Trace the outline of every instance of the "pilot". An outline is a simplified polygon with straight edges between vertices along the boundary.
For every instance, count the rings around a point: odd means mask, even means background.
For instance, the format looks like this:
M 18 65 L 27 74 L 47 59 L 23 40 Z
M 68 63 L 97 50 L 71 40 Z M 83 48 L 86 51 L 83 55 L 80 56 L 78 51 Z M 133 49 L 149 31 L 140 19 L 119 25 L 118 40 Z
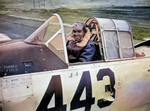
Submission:
M 91 39 L 90 38 L 91 34 L 89 28 L 84 26 L 86 25 L 85 24 L 81 22 L 77 22 L 73 24 L 72 27 L 72 31 L 71 36 L 72 36 L 71 38 L 73 39 L 68 40 L 67 43 L 67 48 L 69 61 L 70 63 L 79 62 L 84 62 L 91 61 L 95 53 L 95 47 Z

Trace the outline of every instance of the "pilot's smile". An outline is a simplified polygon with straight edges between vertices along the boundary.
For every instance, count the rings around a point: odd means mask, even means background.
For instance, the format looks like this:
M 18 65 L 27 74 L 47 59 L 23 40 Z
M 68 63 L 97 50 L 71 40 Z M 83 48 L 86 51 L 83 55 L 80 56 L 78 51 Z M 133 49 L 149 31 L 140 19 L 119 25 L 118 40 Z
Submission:
M 72 31 L 73 37 L 73 38 L 77 41 L 81 39 L 82 36 L 83 38 L 84 32 L 83 30 L 79 30 L 77 29 Z

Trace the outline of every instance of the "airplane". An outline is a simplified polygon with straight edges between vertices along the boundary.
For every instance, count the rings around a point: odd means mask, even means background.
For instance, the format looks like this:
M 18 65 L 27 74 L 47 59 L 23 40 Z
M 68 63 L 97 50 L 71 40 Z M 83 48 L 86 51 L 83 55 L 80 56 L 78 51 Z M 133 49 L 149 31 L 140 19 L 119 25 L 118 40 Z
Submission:
M 143 56 L 136 56 L 136 49 L 143 46 L 149 46 L 149 41 L 138 44 L 134 46 L 131 27 L 127 21 L 114 19 L 102 18 L 97 18 L 93 17 L 88 19 L 85 23 L 90 29 L 91 33 L 91 37 L 96 49 L 96 55 L 94 60 L 87 62 L 83 62 L 69 63 L 67 53 L 66 44 L 67 38 L 64 30 L 65 28 L 60 16 L 58 14 L 54 14 L 42 25 L 25 40 L 11 40 L 7 38 L 0 41 L 0 111 L 150 111 L 150 62 L 149 64 L 150 58 L 147 54 Z

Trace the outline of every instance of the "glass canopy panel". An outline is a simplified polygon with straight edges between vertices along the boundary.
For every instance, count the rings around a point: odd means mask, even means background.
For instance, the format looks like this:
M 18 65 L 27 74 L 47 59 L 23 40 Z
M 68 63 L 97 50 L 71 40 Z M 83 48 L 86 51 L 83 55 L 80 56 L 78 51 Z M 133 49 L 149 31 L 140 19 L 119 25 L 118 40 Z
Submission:
M 43 42 L 43 44 L 47 41 L 44 41 L 43 37 L 44 37 L 46 30 L 43 29 L 43 31 L 37 35 L 36 39 L 38 39 L 34 41 L 38 41 L 36 42 L 42 44 Z
M 119 32 L 120 42 L 121 45 L 123 58 L 135 57 L 134 56 L 134 47 L 132 41 L 132 37 L 130 32 Z
M 27 38 L 25 41 L 30 42 L 38 43 L 39 44 L 43 44 L 47 42 L 57 31 L 61 29 L 59 21 L 57 17 L 58 16 L 53 15 L 52 17 L 47 20 L 44 24 L 41 25 L 43 26 L 41 26 Z
M 119 46 L 118 42 L 117 33 L 116 31 L 105 31 L 103 32 L 105 44 L 106 52 L 108 58 L 119 58 L 120 57 L 119 54 Z
M 59 58 L 65 62 L 64 49 L 63 45 L 62 34 L 61 33 L 59 34 L 53 39 L 52 39 L 48 45 L 48 46 Z
M 101 27 L 104 29 L 115 29 L 116 28 L 114 22 L 110 19 L 96 19 L 100 22 L 98 23 L 101 23 Z
M 50 20 L 49 25 L 46 32 L 44 39 L 45 41 L 49 41 L 47 40 L 51 39 L 49 43 L 48 42 L 48 47 L 62 60 L 65 62 L 64 48 L 62 36 L 62 30 L 58 19 L 57 16 L 52 16 L 54 17 Z
M 115 22 L 116 26 L 118 29 L 119 30 L 126 30 L 126 31 L 130 30 L 129 24 L 125 21 L 123 20 L 112 20 Z
M 57 17 L 55 16 L 54 16 L 50 19 L 49 23 L 49 27 L 48 25 L 44 39 L 46 41 L 50 39 L 55 33 L 61 29 L 59 21 Z

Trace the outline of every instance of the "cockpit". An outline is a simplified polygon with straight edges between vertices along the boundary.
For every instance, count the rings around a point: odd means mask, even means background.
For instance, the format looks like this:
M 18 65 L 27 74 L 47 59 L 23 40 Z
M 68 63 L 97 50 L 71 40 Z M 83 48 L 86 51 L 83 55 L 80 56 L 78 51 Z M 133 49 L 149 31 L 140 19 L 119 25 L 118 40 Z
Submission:
M 63 24 L 61 19 L 59 15 L 58 14 L 54 14 L 53 16 L 48 19 L 45 23 L 29 36 L 26 40 L 22 41 L 13 41 L 1 42 L 0 47 L 2 53 L 1 56 L 1 70 L 0 68 L 1 73 L 6 74 L 26 73 L 42 71 L 46 71 L 66 68 L 70 65 L 75 65 L 76 63 L 72 64 L 68 62 L 68 58 L 66 46 L 67 39 L 65 35 L 67 35 L 71 29 L 70 25 L 66 24 Z M 99 18 L 90 18 L 85 22 L 86 24 L 89 28 L 91 33 L 91 37 L 90 38 L 93 42 L 95 46 L 96 50 L 92 63 L 96 61 L 97 62 L 114 61 L 118 60 L 131 59 L 135 58 L 135 54 L 134 49 L 132 35 L 130 25 L 124 20 L 119 20 Z M 77 64 L 86 64 L 81 62 Z M 68 29 L 64 29 L 64 27 L 67 27 Z M 9 54 L 10 51 L 11 54 Z M 67 30 L 70 29 L 69 31 Z M 7 43 L 7 48 L 6 46 Z
M 91 32 L 91 40 L 92 40 L 94 44 L 96 49 L 96 53 L 94 58 L 93 61 L 101 60 L 106 61 L 111 61 L 123 59 L 130 59 L 135 57 L 133 42 L 131 30 L 130 26 L 128 22 L 124 20 L 119 20 L 100 18 L 90 18 L 85 22 L 86 24 L 89 28 Z M 64 31 L 64 26 L 62 22 L 60 17 L 56 14 L 55 14 L 48 20 L 36 31 L 24 41 L 29 42 L 41 44 L 44 44 L 51 50 L 62 60 L 66 63 L 68 63 L 68 60 L 66 46 L 67 38 L 64 36 L 67 35 Z M 70 30 L 71 32 L 71 28 L 69 26 Z

